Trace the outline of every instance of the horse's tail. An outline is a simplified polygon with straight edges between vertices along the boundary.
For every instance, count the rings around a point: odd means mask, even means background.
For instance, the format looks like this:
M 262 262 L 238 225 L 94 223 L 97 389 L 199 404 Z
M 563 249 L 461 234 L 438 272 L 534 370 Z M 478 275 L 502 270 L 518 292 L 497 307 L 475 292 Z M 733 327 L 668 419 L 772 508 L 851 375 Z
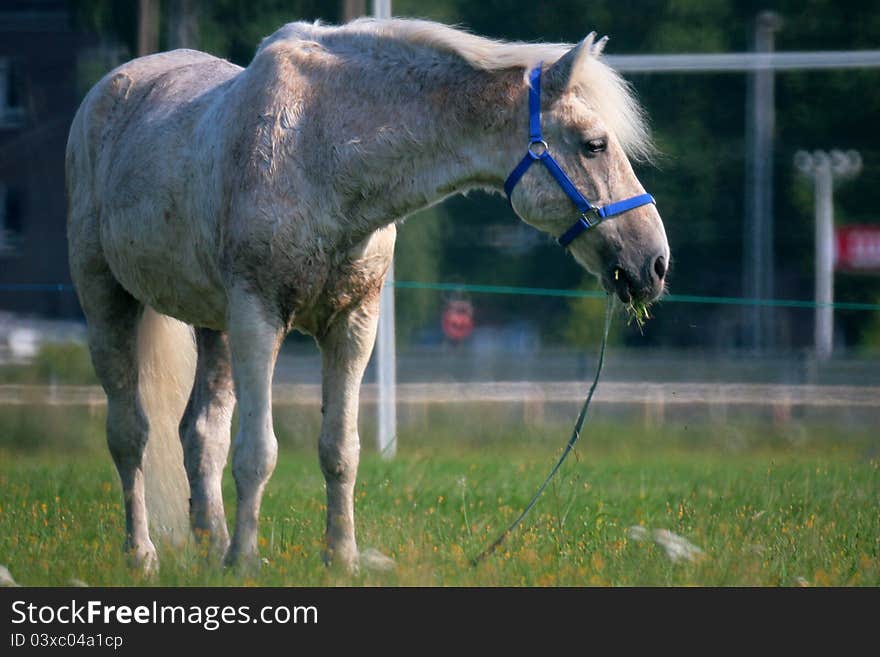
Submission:
M 183 544 L 189 535 L 189 487 L 183 464 L 183 457 L 179 434 L 179 423 L 184 413 L 194 380 L 196 361 L 196 351 L 193 331 L 191 327 L 172 318 L 158 313 L 150 307 L 145 307 L 138 334 L 139 393 L 150 427 L 144 462 L 145 487 L 151 534 L 176 546 Z

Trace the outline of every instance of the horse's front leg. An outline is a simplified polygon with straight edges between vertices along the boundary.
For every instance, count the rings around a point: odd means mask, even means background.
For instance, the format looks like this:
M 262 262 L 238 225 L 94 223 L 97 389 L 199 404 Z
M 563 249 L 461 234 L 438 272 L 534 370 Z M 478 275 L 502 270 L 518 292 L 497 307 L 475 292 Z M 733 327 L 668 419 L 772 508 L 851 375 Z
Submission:
M 361 381 L 375 341 L 379 310 L 379 293 L 352 310 L 337 317 L 319 341 L 322 354 L 323 379 L 322 386 L 322 409 L 323 415 L 319 446 L 320 463 L 326 482 L 327 506 L 326 544 L 325 561 L 354 572 L 358 569 L 358 551 L 355 537 L 354 516 L 354 489 L 359 461 L 358 406 Z
M 238 431 L 235 438 L 232 469 L 237 491 L 237 504 L 234 534 L 226 556 L 226 564 L 231 565 L 242 564 L 255 567 L 259 562 L 257 542 L 259 510 L 264 489 L 276 465 L 277 443 L 273 428 L 271 406 L 271 384 L 277 353 L 284 335 L 283 327 L 267 313 L 261 299 L 239 287 L 234 287 L 229 294 L 228 336 L 232 359 L 233 375 L 239 410 Z

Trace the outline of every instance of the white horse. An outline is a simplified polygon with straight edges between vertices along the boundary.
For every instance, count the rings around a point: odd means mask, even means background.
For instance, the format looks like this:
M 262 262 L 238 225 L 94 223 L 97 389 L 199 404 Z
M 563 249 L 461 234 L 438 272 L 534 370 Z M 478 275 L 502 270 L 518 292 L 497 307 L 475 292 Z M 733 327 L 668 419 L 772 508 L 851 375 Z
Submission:
M 136 59 L 108 73 L 87 95 L 73 120 L 66 152 L 70 270 L 87 320 L 92 361 L 108 397 L 107 440 L 123 486 L 128 550 L 143 567 L 156 566 L 156 551 L 150 537 L 144 491 L 143 450 L 169 406 L 147 411 L 144 397 L 165 395 L 178 377 L 178 361 L 196 345 L 195 380 L 179 428 L 190 489 L 190 520 L 194 533 L 233 564 L 258 562 L 258 517 L 262 494 L 277 461 L 271 410 L 271 382 L 276 355 L 286 334 L 293 328 L 314 336 L 322 352 L 323 398 L 319 456 L 327 493 L 326 559 L 353 571 L 358 568 L 353 492 L 359 458 L 357 420 L 359 389 L 376 333 L 379 294 L 394 248 L 397 221 L 445 197 L 473 188 L 499 190 L 529 145 L 529 71 L 542 62 L 541 137 L 576 187 L 593 202 L 607 204 L 644 192 L 626 156 L 643 157 L 651 150 L 645 119 L 627 84 L 601 61 L 602 42 L 590 35 L 576 46 L 507 43 L 489 40 L 429 21 L 362 19 L 341 27 L 292 22 L 264 40 L 247 69 L 201 52 L 180 50 Z M 600 224 L 567 246 L 574 258 L 626 301 L 650 302 L 662 293 L 670 249 L 655 205 L 647 203 Z M 509 196 L 516 212 L 525 222 L 556 237 L 563 233 L 578 213 L 544 167 L 531 167 Z M 221 480 L 229 449 L 232 412 L 237 398 L 240 419 L 231 463 L 238 494 L 234 531 L 230 542 L 221 495 Z M 162 344 L 163 371 L 144 371 L 143 347 Z M 146 308 L 185 324 L 157 320 Z

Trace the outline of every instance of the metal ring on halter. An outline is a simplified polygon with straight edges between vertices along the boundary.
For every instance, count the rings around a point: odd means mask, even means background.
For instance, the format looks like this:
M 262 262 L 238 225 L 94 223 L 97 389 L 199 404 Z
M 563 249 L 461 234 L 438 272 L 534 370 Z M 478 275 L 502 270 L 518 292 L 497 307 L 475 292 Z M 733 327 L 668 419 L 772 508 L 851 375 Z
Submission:
M 535 160 L 539 159 L 547 153 L 549 152 L 549 147 L 546 141 L 542 140 L 534 140 L 529 143 L 527 150 L 530 157 Z M 540 151 L 533 150 L 533 147 L 538 147 Z
M 581 213 L 581 219 L 586 223 L 588 227 L 592 227 L 600 223 L 603 219 L 599 213 L 597 208 L 593 207 L 584 212 Z

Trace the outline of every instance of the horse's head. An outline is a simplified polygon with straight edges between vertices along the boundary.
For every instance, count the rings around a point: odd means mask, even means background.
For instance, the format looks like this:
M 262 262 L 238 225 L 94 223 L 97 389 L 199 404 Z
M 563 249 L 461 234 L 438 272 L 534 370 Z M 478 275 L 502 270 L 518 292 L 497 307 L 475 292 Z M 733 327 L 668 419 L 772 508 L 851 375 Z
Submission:
M 669 246 L 659 213 L 634 173 L 628 155 L 645 156 L 651 147 L 643 116 L 626 83 L 598 58 L 605 40 L 596 43 L 591 35 L 552 64 L 545 65 L 539 78 L 531 77 L 533 97 L 535 82 L 540 88 L 540 141 L 535 140 L 534 111 L 530 112 L 532 143 L 529 148 L 534 160 L 507 188 L 513 207 L 523 220 L 561 240 L 580 264 L 599 278 L 607 291 L 616 293 L 624 303 L 648 304 L 662 294 L 670 258 Z M 603 212 L 587 212 L 581 226 L 575 225 L 581 212 L 576 209 L 578 193 L 595 208 L 608 209 L 610 216 L 602 218 Z M 564 183 L 548 163 L 540 160 L 545 148 L 576 189 L 566 192 Z M 632 208 L 616 203 L 633 199 Z

